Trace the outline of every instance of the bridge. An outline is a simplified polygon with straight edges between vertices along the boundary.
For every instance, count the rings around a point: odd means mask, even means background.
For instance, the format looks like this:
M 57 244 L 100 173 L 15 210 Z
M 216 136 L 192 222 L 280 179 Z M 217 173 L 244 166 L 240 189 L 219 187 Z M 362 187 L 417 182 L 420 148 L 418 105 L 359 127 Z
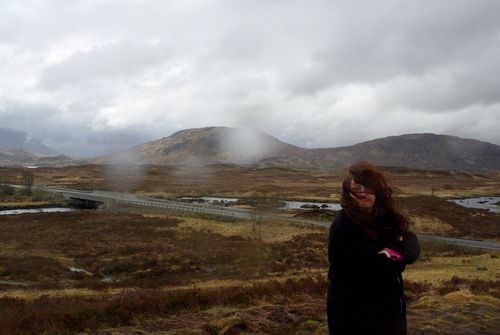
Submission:
M 82 203 L 90 208 L 96 208 L 101 204 L 107 207 L 111 207 L 117 204 L 128 204 L 147 207 L 160 208 L 173 211 L 205 214 L 254 220 L 270 219 L 301 223 L 311 224 L 329 228 L 331 223 L 327 222 L 300 219 L 259 212 L 243 209 L 227 208 L 208 204 L 194 204 L 177 201 L 167 200 L 163 200 L 126 193 L 92 190 L 80 190 L 65 188 L 38 186 L 33 186 L 33 189 L 38 189 L 46 192 L 57 193 L 61 194 L 65 199 Z M 500 251 L 500 242 L 462 239 L 424 234 L 418 234 L 418 238 L 423 241 L 437 241 L 459 246 L 486 249 Z

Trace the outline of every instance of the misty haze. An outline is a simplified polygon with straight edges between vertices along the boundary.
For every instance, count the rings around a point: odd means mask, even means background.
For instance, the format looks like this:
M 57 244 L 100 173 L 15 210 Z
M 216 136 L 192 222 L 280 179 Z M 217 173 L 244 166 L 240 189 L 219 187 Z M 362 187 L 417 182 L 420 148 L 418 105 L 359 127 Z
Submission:
M 341 3 L 328 1 L 184 1 L 176 3 L 152 1 L 4 1 L 0 2 L 0 288 L 0 334 L 328 334 L 326 294 L 329 286 L 329 229 L 346 211 L 345 193 L 356 197 L 347 169 L 355 162 L 370 161 L 388 178 L 396 206 L 420 241 L 420 259 L 404 268 L 404 296 L 399 300 L 402 318 L 405 300 L 409 334 L 498 334 L 500 327 L 500 53 L 500 3 L 492 1 L 353 1 Z M 362 192 L 366 198 L 383 194 L 368 190 Z

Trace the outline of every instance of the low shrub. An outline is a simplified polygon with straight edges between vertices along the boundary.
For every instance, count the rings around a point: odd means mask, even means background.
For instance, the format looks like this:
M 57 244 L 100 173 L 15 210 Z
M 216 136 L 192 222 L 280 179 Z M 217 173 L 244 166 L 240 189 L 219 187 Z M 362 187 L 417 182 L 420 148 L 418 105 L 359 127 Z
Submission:
M 432 288 L 432 284 L 425 282 L 421 282 L 405 281 L 404 283 L 406 300 L 409 302 L 414 301 L 418 299 L 429 292 Z
M 493 280 L 471 279 L 462 278 L 454 276 L 449 280 L 444 282 L 437 290 L 439 294 L 443 295 L 448 293 L 457 291 L 462 290 L 469 290 L 471 293 L 479 295 L 490 295 L 500 299 L 500 280 Z
M 15 191 L 13 187 L 7 184 L 1 184 L 0 187 L 0 195 L 9 196 L 14 195 L 15 193 Z
M 40 298 L 26 301 L 22 299 L 10 298 L 0 298 L 0 309 L 2 313 L 0 320 L 0 327 L 6 334 L 17 335 L 51 333 L 69 333 L 109 326 L 113 327 L 131 324 L 134 319 L 156 315 L 167 315 L 181 311 L 194 311 L 218 305 L 247 305 L 263 299 L 279 296 L 289 297 L 297 294 L 322 295 L 326 292 L 326 278 L 319 276 L 285 281 L 286 282 L 271 281 L 246 287 L 230 287 L 207 289 L 185 289 L 166 291 L 155 289 L 141 289 L 125 290 L 120 294 L 107 297 L 52 297 L 44 296 Z M 240 323 L 228 325 L 226 330 L 228 335 L 231 329 L 244 329 L 245 325 Z

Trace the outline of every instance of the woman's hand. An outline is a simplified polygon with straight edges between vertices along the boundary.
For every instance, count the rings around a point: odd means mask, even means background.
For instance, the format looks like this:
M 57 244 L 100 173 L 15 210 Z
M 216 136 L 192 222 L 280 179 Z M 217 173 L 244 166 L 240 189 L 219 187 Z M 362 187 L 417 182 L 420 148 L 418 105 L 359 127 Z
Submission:
M 397 261 L 403 261 L 404 259 L 402 255 L 396 250 L 388 248 L 385 248 L 379 252 L 377 253 L 386 255 L 389 259 Z

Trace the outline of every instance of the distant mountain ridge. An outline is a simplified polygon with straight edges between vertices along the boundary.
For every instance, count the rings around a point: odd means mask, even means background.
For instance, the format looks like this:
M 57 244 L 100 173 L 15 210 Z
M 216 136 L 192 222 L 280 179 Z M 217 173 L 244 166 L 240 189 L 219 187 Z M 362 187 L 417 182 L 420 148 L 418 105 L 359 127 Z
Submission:
M 180 165 L 195 167 L 210 164 L 233 164 L 245 166 L 272 167 L 311 170 L 324 170 L 344 168 L 357 161 L 367 160 L 381 166 L 392 166 L 422 169 L 449 170 L 500 170 L 500 146 L 482 141 L 451 136 L 426 133 L 391 136 L 342 147 L 333 148 L 307 149 L 286 143 L 260 131 L 249 129 L 218 127 L 209 127 L 182 130 L 161 139 L 137 145 L 125 151 L 88 160 L 75 160 L 60 154 L 26 132 L 8 128 L 0 128 L 0 165 L 47 166 L 58 166 L 93 163 Z
M 55 150 L 44 144 L 39 140 L 35 138 L 30 136 L 27 132 L 15 129 L 9 128 L 0 128 L 0 150 L 2 151 L 21 150 L 30 153 L 42 156 L 54 156 L 61 155 L 61 153 Z
M 283 142 L 267 134 L 255 130 L 247 129 L 219 127 L 207 127 L 209 128 L 188 129 L 177 132 L 168 137 L 138 145 L 124 152 L 99 157 L 94 160 L 95 163 L 136 163 L 170 165 L 232 164 L 245 165 L 254 165 L 264 167 L 283 167 L 297 169 L 334 169 L 343 168 L 358 160 L 367 160 L 382 166 L 396 166 L 423 169 L 480 170 L 485 169 L 500 170 L 500 146 L 482 141 L 445 135 L 427 134 L 410 134 L 385 137 L 349 146 L 334 148 L 306 149 Z
M 368 160 L 377 165 L 390 166 L 398 166 L 412 168 L 446 170 L 479 170 L 483 169 L 500 170 L 500 146 L 486 142 L 472 139 L 466 139 L 454 136 L 425 133 L 384 137 L 350 146 L 331 149 L 318 149 L 321 154 L 331 158 L 338 165 L 349 165 L 352 161 Z
M 25 131 L 9 128 L 0 128 L 0 165 L 7 165 L 41 166 L 54 166 L 67 165 L 71 164 L 73 160 L 57 151 L 44 144 L 38 139 L 31 136 Z

